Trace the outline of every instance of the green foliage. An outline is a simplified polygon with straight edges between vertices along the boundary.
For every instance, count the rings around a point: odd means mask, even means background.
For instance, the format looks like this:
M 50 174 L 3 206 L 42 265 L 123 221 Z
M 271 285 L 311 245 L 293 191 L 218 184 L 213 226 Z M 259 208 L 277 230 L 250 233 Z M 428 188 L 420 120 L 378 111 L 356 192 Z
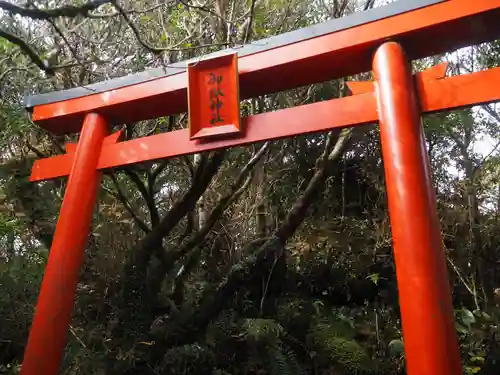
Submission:
M 478 373 L 490 375 L 495 374 L 500 362 L 498 347 L 500 340 L 500 316 L 497 310 L 493 310 L 491 314 L 481 310 L 476 310 L 472 311 L 466 308 L 455 310 L 456 328 L 460 340 L 465 374 L 474 374 Z
M 345 375 L 368 374 L 397 375 L 404 373 L 404 356 L 390 228 L 378 129 L 361 127 L 341 160 L 326 171 L 327 176 L 293 237 L 264 253 L 261 247 L 286 221 L 316 171 L 330 135 L 315 134 L 274 141 L 265 157 L 259 162 L 241 196 L 219 217 L 207 235 L 196 238 L 200 225 L 238 176 L 259 145 L 231 149 L 217 174 L 198 200 L 149 254 L 143 246 L 153 223 L 156 209 L 159 219 L 176 217 L 181 210 L 175 205 L 206 171 L 195 171 L 200 158 L 186 156 L 148 165 L 133 166 L 125 171 L 107 171 L 87 246 L 62 368 L 62 375 L 168 375 Z M 39 249 L 50 244 L 66 180 L 31 184 L 28 179 L 34 158 L 60 153 L 66 142 L 76 142 L 76 134 L 55 138 L 31 124 L 21 101 L 25 93 L 67 89 L 152 68 L 174 70 L 173 64 L 231 46 L 237 51 L 244 38 L 254 41 L 339 16 L 342 1 L 308 2 L 301 0 L 163 2 L 148 0 L 141 2 L 122 2 L 128 22 L 110 2 L 93 11 L 95 17 L 59 18 L 55 21 L 66 38 L 62 38 L 46 20 L 21 19 L 0 11 L 1 26 L 25 38 L 43 60 L 57 51 L 54 62 L 63 66 L 54 77 L 47 77 L 14 45 L 0 38 L 0 244 L 0 373 L 18 373 L 47 254 Z M 456 310 L 456 322 L 465 374 L 497 375 L 500 364 L 499 304 L 500 243 L 499 148 L 481 149 L 497 145 L 500 121 L 497 108 L 492 106 L 424 116 L 424 123 L 447 255 Z M 341 95 L 342 82 L 335 80 L 245 100 L 241 107 L 243 116 L 327 100 Z M 451 75 L 500 65 L 499 41 L 460 51 L 449 71 Z M 185 113 L 127 125 L 127 136 L 134 138 L 188 127 Z M 178 256 L 177 251 L 195 238 L 198 256 Z M 263 209 L 265 239 L 257 238 L 257 205 Z M 438 56 L 414 64 L 420 71 L 444 59 Z M 70 1 L 52 0 L 45 7 L 85 4 L 85 0 Z M 342 16 L 363 4 L 349 0 Z M 110 173 L 116 173 L 116 187 L 108 177 Z M 370 75 L 359 75 L 348 80 L 364 80 Z M 283 263 L 273 262 L 278 252 Z M 177 259 L 171 268 L 165 266 L 172 259 Z M 126 199 L 117 195 L 120 187 Z
M 469 310 L 465 308 L 459 311 L 458 315 L 461 323 L 463 323 L 466 327 L 470 329 L 472 324 L 476 322 L 476 318 L 475 318 L 473 313 Z
M 16 219 L 6 215 L 0 215 L 0 237 L 8 236 L 15 233 L 19 226 L 19 224 Z
M 360 374 L 371 373 L 374 369 L 374 364 L 371 360 L 366 351 L 359 343 L 354 340 L 354 331 L 351 326 L 344 321 L 333 318 L 322 319 L 312 324 L 309 332 L 308 339 L 311 345 L 315 348 L 317 353 L 316 357 L 320 366 L 331 366 L 333 363 L 335 368 L 343 373 Z
M 292 350 L 282 343 L 277 343 L 266 348 L 267 349 L 266 353 L 260 352 L 261 354 L 260 362 L 263 368 L 265 368 L 270 375 L 300 375 L 305 372 L 303 368 L 299 363 L 295 354 Z
M 0 144 L 5 148 L 9 144 L 12 146 L 13 141 L 21 136 L 23 132 L 27 132 L 30 125 L 22 108 L 15 106 L 3 101 L 0 101 Z
M 213 375 L 230 375 L 232 374 L 224 370 L 219 369 L 215 369 L 213 372 Z
M 224 344 L 228 342 L 234 336 L 240 334 L 240 326 L 237 321 L 238 317 L 237 312 L 230 310 L 223 310 L 219 315 L 217 319 L 210 324 L 207 328 L 205 340 L 211 347 L 216 347 Z
M 23 346 L 26 341 L 41 281 L 44 269 L 44 258 L 42 255 L 32 254 L 31 258 L 15 255 L 11 255 L 8 260 L 0 258 L 0 339 L 0 365 L 5 364 L 10 364 L 11 370 L 16 368 L 16 361 L 22 359 Z
M 388 345 L 389 354 L 393 357 L 400 357 L 404 356 L 404 343 L 402 340 L 396 339 L 395 340 L 391 340 Z
M 245 319 L 242 324 L 243 334 L 243 339 L 250 343 L 259 344 L 272 344 L 277 342 L 283 334 L 284 330 L 282 326 L 273 319 Z
M 168 350 L 163 358 L 162 365 L 162 374 L 183 375 L 200 375 L 211 374 L 215 363 L 215 354 L 209 349 L 196 344 L 192 344 L 173 348 Z

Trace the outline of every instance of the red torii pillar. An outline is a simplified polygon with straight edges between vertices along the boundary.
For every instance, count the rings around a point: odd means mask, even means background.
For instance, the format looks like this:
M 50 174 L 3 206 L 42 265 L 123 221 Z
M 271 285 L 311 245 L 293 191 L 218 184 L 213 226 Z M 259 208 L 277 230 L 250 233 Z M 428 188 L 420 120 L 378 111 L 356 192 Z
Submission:
M 39 375 L 53 375 L 58 374 L 66 341 L 66 337 L 73 307 L 73 303 L 87 239 L 90 230 L 97 192 L 100 182 L 101 171 L 96 170 L 103 142 L 108 133 L 108 126 L 105 119 L 98 114 L 90 113 L 85 117 L 72 168 L 70 173 L 45 272 L 20 374 Z
M 410 375 L 450 374 L 457 375 L 462 374 L 460 355 L 454 323 L 453 309 L 439 222 L 436 209 L 436 200 L 431 180 L 430 169 L 421 121 L 421 114 L 410 65 L 401 46 L 393 41 L 380 46 L 374 56 L 375 85 L 379 110 L 381 140 L 394 248 L 407 368 Z

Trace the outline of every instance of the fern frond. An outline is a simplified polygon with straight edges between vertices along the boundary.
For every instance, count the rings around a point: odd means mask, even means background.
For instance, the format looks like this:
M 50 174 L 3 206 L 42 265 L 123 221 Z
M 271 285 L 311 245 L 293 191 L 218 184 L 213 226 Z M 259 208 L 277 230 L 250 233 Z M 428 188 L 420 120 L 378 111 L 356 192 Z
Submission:
M 306 375 L 306 372 L 299 362 L 294 352 L 282 342 L 279 340 L 271 344 L 266 344 L 259 347 L 253 347 L 249 348 L 247 360 L 243 367 L 246 373 L 264 373 L 270 375 Z
M 279 375 L 283 374 L 290 375 L 305 375 L 306 373 L 305 369 L 301 366 L 294 351 L 283 343 L 279 341 L 277 344 L 270 348 L 269 353 L 270 360 L 269 363 L 269 370 L 271 375 Z
M 353 338 L 354 333 L 351 327 L 343 322 L 324 320 L 312 324 L 308 337 L 309 345 L 313 347 L 318 353 L 317 359 L 320 366 L 328 367 L 332 365 L 342 371 L 351 374 L 365 374 L 373 371 L 373 364 L 365 349 L 357 342 Z
M 279 323 L 273 319 L 245 319 L 242 324 L 243 337 L 248 341 L 257 343 L 258 342 L 275 342 L 283 335 L 284 331 L 283 327 Z
M 206 334 L 205 338 L 207 343 L 212 347 L 225 342 L 238 333 L 237 314 L 232 310 L 224 310 L 219 314 L 218 318 L 211 323 L 207 328 Z
M 209 349 L 196 344 L 191 344 L 189 345 L 179 346 L 168 350 L 163 359 L 161 367 L 163 375 L 207 375 L 212 373 L 212 370 L 215 365 L 215 354 Z

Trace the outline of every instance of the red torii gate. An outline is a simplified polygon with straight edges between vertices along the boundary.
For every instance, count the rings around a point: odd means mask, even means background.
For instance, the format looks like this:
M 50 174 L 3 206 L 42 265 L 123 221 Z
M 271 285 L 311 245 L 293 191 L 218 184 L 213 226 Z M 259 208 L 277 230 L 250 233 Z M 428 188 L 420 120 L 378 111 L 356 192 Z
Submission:
M 81 132 L 78 145 L 67 145 L 67 154 L 36 161 L 32 171 L 31 182 L 66 176 L 69 178 L 21 370 L 22 375 L 54 375 L 58 373 L 72 309 L 74 295 L 102 170 L 136 163 L 344 127 L 379 122 L 391 221 L 408 373 L 412 375 L 460 375 L 461 366 L 445 260 L 421 121 L 422 114 L 500 101 L 500 68 L 444 79 L 446 65 L 441 65 L 412 76 L 409 60 L 451 51 L 461 47 L 494 40 L 500 37 L 500 0 L 412 0 L 393 4 L 257 42 L 238 49 L 237 70 L 234 56 L 209 55 L 212 59 L 192 63 L 188 75 L 184 66 L 177 65 L 164 71 L 154 71 L 80 88 L 27 98 L 26 107 L 32 111 L 33 122 L 56 134 Z M 206 68 L 217 70 L 217 75 L 224 78 L 225 99 L 238 103 L 240 94 L 243 99 L 372 70 L 375 82 L 350 82 L 352 96 L 252 116 L 239 120 L 236 104 L 224 109 L 232 122 L 210 124 L 210 115 L 198 104 L 211 102 L 211 93 L 199 76 Z M 191 128 L 122 142 L 118 133 L 108 135 L 109 125 L 142 120 L 184 112 L 188 109 L 188 85 Z

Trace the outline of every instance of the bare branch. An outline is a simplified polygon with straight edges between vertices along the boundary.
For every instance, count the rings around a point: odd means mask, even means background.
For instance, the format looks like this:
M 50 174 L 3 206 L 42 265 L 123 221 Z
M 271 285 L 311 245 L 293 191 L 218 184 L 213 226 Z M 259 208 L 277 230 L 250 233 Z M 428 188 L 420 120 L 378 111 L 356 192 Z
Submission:
M 112 2 L 114 6 L 132 30 L 138 41 L 144 48 L 156 54 L 160 53 L 167 50 L 163 48 L 159 48 L 152 46 L 142 39 L 141 35 L 137 27 L 129 16 L 127 12 L 120 6 L 117 0 Z
M 227 23 L 227 20 L 216 12 L 214 11 L 213 11 L 205 6 L 196 5 L 188 4 L 186 1 L 182 0 L 178 0 L 179 2 L 180 3 L 188 8 L 196 9 L 212 15 L 219 19 L 225 23 Z
M 256 0 L 252 0 L 251 6 L 250 7 L 250 11 L 249 20 L 245 31 L 245 35 L 243 40 L 243 44 L 246 44 L 248 41 L 251 35 L 252 26 L 255 10 L 255 6 Z
M 343 0 L 343 1 L 340 6 L 338 12 L 337 17 L 342 17 L 340 16 L 344 15 L 345 9 L 346 9 L 349 2 L 349 0 Z
M 133 32 L 138 42 L 146 49 L 155 54 L 159 54 L 163 52 L 170 51 L 182 51 L 189 50 L 198 49 L 217 46 L 226 46 L 230 43 L 217 43 L 202 45 L 188 47 L 184 48 L 166 47 L 157 47 L 151 45 L 143 39 L 138 28 L 132 20 L 127 13 L 118 3 L 118 1 L 113 1 L 113 4 L 118 11 L 129 26 Z M 179 45 L 180 43 L 176 44 Z
M 195 174 L 190 188 L 173 206 L 159 224 L 151 230 L 132 253 L 123 270 L 125 280 L 121 289 L 122 299 L 127 302 L 129 308 L 123 309 L 124 317 L 131 313 L 134 305 L 134 301 L 143 296 L 146 291 L 147 281 L 147 271 L 150 260 L 154 253 L 161 260 L 160 265 L 166 264 L 166 254 L 162 245 L 162 241 L 178 224 L 185 216 L 194 210 L 197 201 L 206 190 L 217 172 L 224 158 L 225 152 L 222 150 L 213 153 L 211 157 L 205 162 L 199 163 L 198 170 Z
M 136 214 L 127 198 L 124 193 L 114 173 L 109 175 L 114 185 L 117 192 L 116 197 L 121 201 L 125 208 L 129 213 L 140 228 L 142 230 L 147 233 L 149 233 L 150 229 L 144 221 Z M 112 192 L 107 190 L 109 194 Z
M 159 265 L 154 272 L 150 282 L 151 290 L 158 290 L 158 286 L 164 278 L 168 271 L 173 267 L 176 262 L 189 252 L 199 246 L 204 240 L 214 225 L 220 218 L 226 209 L 236 201 L 244 192 L 248 187 L 252 179 L 251 171 L 269 148 L 271 142 L 266 142 L 252 157 L 239 174 L 227 193 L 219 200 L 202 227 L 181 245 L 179 249 L 167 253 L 165 262 Z
M 163 160 L 158 166 L 148 173 L 148 186 L 149 194 L 154 197 L 154 185 L 158 176 L 166 169 L 168 165 L 170 160 L 168 159 Z
M 369 9 L 373 8 L 374 4 L 375 4 L 375 0 L 367 0 L 364 6 L 364 9 L 365 11 Z
M 172 4 L 168 2 L 163 2 L 165 3 L 160 3 L 150 7 L 142 9 L 135 9 L 125 10 L 124 12 L 128 14 L 142 14 L 147 13 L 162 7 L 165 6 L 171 6 Z M 120 15 L 121 13 L 117 11 L 118 12 L 114 12 L 105 14 L 89 14 L 88 17 L 91 18 L 111 18 Z
M 28 69 L 25 67 L 12 67 L 7 69 L 1 74 L 0 75 L 0 97 L 2 94 L 2 83 L 7 76 L 11 73 L 15 71 L 21 71 L 28 72 Z M 0 65 L 1 67 L 1 62 Z
M 467 149 L 468 145 L 464 145 L 466 144 L 450 129 L 447 129 L 446 132 L 455 142 L 457 147 L 458 147 L 463 156 L 469 155 Z
M 484 105 L 480 107 L 490 116 L 496 121 L 500 123 L 500 115 L 498 115 L 498 113 L 488 105 Z
M 136 185 L 144 200 L 147 206 L 150 213 L 151 223 L 152 227 L 158 226 L 159 218 L 158 211 L 155 203 L 154 198 L 150 193 L 146 186 L 137 173 L 135 173 L 131 168 L 126 168 L 124 171 L 131 180 Z
M 240 172 L 234 185 L 241 185 L 242 181 L 245 179 L 248 174 L 249 171 L 254 168 L 257 163 L 268 149 L 269 149 L 270 145 L 270 142 L 268 141 L 254 154 L 250 160 Z
M 52 75 L 54 74 L 54 70 L 50 67 L 45 64 L 40 57 L 37 52 L 32 49 L 22 38 L 6 31 L 0 28 L 0 37 L 4 38 L 10 42 L 16 45 L 30 58 L 32 62 L 42 70 L 46 72 L 47 74 Z
M 482 158 L 480 162 L 474 167 L 474 171 L 472 172 L 475 172 L 482 167 L 500 146 L 500 142 L 499 140 L 496 144 L 488 154 Z
M 251 175 L 246 178 L 244 184 L 240 186 L 233 185 L 230 192 L 220 199 L 217 205 L 208 218 L 202 228 L 201 228 L 183 244 L 181 246 L 178 250 L 167 253 L 166 262 L 160 266 L 163 270 L 156 281 L 162 281 L 165 275 L 174 265 L 174 264 L 186 254 L 201 244 L 210 231 L 213 226 L 219 219 L 227 208 L 239 198 L 248 187 L 252 179 Z
M 189 156 L 182 156 L 182 160 L 184 161 L 184 164 L 190 175 L 192 178 L 194 175 L 194 166 Z
M 31 151 L 36 154 L 39 158 L 45 158 L 48 156 L 43 153 L 43 152 L 39 150 L 28 141 L 28 138 L 25 143 L 26 147 Z
M 320 166 L 315 173 L 301 197 L 295 202 L 285 220 L 285 221 L 276 233 L 276 237 L 283 243 L 294 234 L 296 230 L 303 220 L 311 203 L 323 186 L 327 176 L 327 164 L 335 161 L 341 156 L 344 149 L 352 135 L 352 128 L 347 128 L 342 130 L 332 151 L 328 151 L 328 145 L 325 149 L 324 154 L 328 154 L 328 163 L 320 163 Z M 324 155 L 319 157 L 323 159 Z
M 0 8 L 12 14 L 15 14 L 34 19 L 45 20 L 53 18 L 64 17 L 72 18 L 80 16 L 87 16 L 94 10 L 107 3 L 111 3 L 113 0 L 95 0 L 79 6 L 68 5 L 52 9 L 34 9 L 21 7 L 9 2 L 0 0 Z
M 137 269 L 146 267 L 151 256 L 161 243 L 162 239 L 169 234 L 184 217 L 189 212 L 193 210 L 198 200 L 208 187 L 213 178 L 217 172 L 224 158 L 225 153 L 223 150 L 217 152 L 205 163 L 200 163 L 199 168 L 200 172 L 195 173 L 191 187 L 171 209 L 161 221 L 141 242 L 140 247 L 136 252 L 134 259 L 130 261 L 131 266 Z
M 71 44 L 66 37 L 63 32 L 57 25 L 54 20 L 50 19 L 48 21 L 52 26 L 57 33 L 62 39 L 67 46 L 70 51 L 70 52 L 73 57 L 81 67 L 87 71 L 92 74 L 96 74 L 86 68 L 84 63 L 82 62 L 74 49 Z

